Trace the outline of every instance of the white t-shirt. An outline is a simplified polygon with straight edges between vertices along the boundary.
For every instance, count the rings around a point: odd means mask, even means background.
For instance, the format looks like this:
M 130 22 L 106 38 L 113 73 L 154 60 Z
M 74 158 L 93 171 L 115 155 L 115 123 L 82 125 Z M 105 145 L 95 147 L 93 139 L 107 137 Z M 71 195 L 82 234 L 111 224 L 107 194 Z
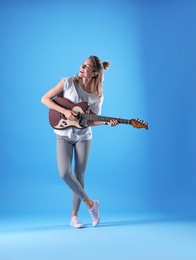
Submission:
M 73 81 L 73 77 L 66 77 L 68 78 L 64 78 L 64 88 L 63 97 L 69 100 L 74 103 L 85 102 L 87 102 L 89 106 L 89 110 L 90 110 L 96 114 L 100 114 L 101 113 L 101 109 L 103 102 L 103 96 L 99 97 L 94 94 L 87 93 L 80 85 L 80 84 L 75 85 Z M 92 132 L 91 127 L 88 127 L 80 129 L 70 126 L 72 127 L 65 128 L 67 129 L 59 130 L 55 129 L 54 132 L 59 135 L 64 136 L 65 136 L 70 140 L 75 141 L 84 140 L 88 140 L 92 138 Z

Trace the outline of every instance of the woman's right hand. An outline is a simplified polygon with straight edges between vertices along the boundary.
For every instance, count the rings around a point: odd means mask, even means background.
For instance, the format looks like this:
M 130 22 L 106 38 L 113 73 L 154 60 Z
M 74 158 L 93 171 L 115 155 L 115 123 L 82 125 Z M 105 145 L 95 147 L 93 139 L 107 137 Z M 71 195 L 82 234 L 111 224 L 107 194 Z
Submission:
M 74 114 L 71 110 L 65 109 L 64 108 L 64 113 L 63 113 L 66 118 L 71 121 L 74 121 L 76 118 Z

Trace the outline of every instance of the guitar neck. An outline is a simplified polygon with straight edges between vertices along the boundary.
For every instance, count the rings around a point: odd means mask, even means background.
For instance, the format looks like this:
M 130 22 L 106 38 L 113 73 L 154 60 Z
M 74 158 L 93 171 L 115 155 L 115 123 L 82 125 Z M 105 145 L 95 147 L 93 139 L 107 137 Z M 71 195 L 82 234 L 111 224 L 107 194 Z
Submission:
M 117 121 L 121 124 L 131 124 L 131 122 L 132 120 L 117 118 L 105 116 L 96 115 L 92 114 L 81 114 L 80 116 L 85 119 L 87 120 L 98 121 L 106 122 L 110 122 L 110 120 L 119 120 Z

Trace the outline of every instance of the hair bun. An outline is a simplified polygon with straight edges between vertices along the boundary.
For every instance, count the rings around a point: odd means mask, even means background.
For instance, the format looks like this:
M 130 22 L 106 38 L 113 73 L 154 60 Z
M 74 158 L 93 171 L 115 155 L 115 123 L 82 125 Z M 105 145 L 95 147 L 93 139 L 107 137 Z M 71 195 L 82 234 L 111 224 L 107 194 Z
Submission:
M 107 70 L 109 68 L 110 64 L 108 61 L 104 61 L 103 64 L 102 62 L 104 70 Z

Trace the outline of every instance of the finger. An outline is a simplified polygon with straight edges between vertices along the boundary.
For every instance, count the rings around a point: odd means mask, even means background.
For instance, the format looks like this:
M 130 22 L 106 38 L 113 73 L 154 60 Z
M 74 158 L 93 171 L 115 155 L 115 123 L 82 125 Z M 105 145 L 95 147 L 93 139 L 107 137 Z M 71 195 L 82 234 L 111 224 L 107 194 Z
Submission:
M 72 116 L 70 116 L 69 119 L 71 121 L 73 121 L 75 118 Z
M 77 115 L 77 112 L 73 111 L 71 112 L 74 117 Z

